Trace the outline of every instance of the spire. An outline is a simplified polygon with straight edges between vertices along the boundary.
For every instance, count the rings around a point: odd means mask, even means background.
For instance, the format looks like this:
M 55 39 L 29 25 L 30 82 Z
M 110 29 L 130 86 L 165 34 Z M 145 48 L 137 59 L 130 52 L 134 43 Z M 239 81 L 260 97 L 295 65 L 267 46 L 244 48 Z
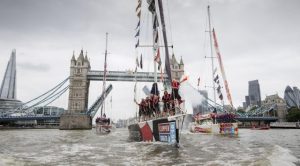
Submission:
M 172 55 L 171 63 L 174 64 L 178 64 L 178 63 L 175 57 L 174 52 Z
M 73 53 L 71 61 L 76 61 L 75 58 L 75 51 L 73 49 Z
M 17 50 L 13 49 L 11 55 L 9 62 L 8 62 L 4 77 L 2 83 L 0 91 L 0 98 L 5 99 L 16 99 L 16 51 Z
M 180 64 L 180 65 L 184 65 L 183 60 L 181 55 Z
M 87 52 L 86 50 L 85 59 L 83 60 L 88 61 Z
M 78 61 L 79 61 L 83 62 L 84 60 L 83 50 L 82 48 L 79 56 L 77 60 Z

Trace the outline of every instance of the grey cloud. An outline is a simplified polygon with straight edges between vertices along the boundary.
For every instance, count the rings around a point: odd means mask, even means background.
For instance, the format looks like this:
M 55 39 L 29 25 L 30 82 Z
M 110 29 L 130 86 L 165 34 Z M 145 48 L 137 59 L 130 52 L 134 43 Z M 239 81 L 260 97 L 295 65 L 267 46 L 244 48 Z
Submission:
M 35 64 L 28 62 L 24 63 L 19 63 L 17 64 L 18 68 L 20 68 L 22 70 L 26 70 L 40 72 L 46 72 L 50 70 L 50 68 L 49 64 L 39 63 L 41 64 Z

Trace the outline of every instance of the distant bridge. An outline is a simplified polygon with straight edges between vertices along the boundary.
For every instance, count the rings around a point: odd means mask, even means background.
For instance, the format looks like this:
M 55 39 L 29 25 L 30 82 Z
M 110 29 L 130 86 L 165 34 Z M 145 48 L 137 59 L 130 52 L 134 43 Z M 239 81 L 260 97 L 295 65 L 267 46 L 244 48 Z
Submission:
M 138 82 L 154 82 L 155 74 L 152 72 L 141 72 L 123 71 L 108 71 L 106 75 L 106 81 L 118 81 L 133 82 L 137 81 Z M 104 72 L 102 71 L 94 71 L 92 70 L 88 72 L 87 76 L 89 80 L 103 81 L 104 76 Z M 157 73 L 157 80 L 160 80 L 161 78 L 161 74 L 159 73 Z M 164 80 L 168 80 L 168 78 L 166 74 L 163 74 L 163 78 Z

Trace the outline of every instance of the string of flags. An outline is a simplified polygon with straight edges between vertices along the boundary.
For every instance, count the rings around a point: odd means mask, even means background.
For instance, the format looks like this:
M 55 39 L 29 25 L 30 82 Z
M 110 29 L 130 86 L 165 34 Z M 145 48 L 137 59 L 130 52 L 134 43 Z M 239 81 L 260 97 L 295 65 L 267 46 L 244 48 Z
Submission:
M 135 37 L 137 40 L 137 41 L 135 46 L 136 50 L 139 45 L 140 29 L 141 18 L 141 14 L 142 0 L 138 0 L 138 4 L 136 8 L 137 18 L 138 16 L 138 22 L 136 28 L 135 27 L 136 32 Z M 140 62 L 137 55 L 136 59 L 136 63 L 137 67 L 141 67 L 139 68 L 143 69 L 142 54 L 141 54 L 140 58 Z M 137 68 L 136 69 L 137 71 Z
M 158 27 L 159 29 L 159 24 L 156 10 L 155 5 L 155 0 L 151 0 L 153 1 L 149 4 L 149 6 L 148 10 L 149 9 L 153 16 L 153 24 L 152 22 L 153 28 L 153 33 L 154 45 L 154 49 L 155 55 L 154 59 L 158 64 L 158 70 L 160 70 L 162 62 L 161 63 L 161 58 L 159 44 L 159 31 Z
M 219 99 L 222 100 L 223 100 L 223 95 L 221 91 L 221 88 L 219 79 L 219 75 L 217 73 L 217 69 L 216 67 L 213 73 L 214 77 L 214 80 L 213 81 L 217 84 L 217 88 L 216 88 L 218 95 Z
M 136 38 L 137 38 L 137 42 L 135 46 L 136 49 L 139 45 L 140 28 L 140 22 L 141 14 L 141 10 L 142 0 L 138 0 L 138 4 L 136 8 L 137 18 L 138 16 L 138 23 L 135 29 L 136 31 L 135 39 Z

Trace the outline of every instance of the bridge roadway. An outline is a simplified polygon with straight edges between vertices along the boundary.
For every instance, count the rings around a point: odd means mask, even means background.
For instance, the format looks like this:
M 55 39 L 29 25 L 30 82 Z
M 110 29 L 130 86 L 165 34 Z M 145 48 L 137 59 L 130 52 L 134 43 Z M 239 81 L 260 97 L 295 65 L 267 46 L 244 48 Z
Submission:
M 106 80 L 107 81 L 117 81 L 136 82 L 134 81 L 141 82 L 154 82 L 154 73 L 152 72 L 136 72 L 136 73 L 132 71 L 107 71 Z M 92 80 L 103 81 L 104 76 L 104 72 L 102 71 L 92 71 L 92 70 L 88 72 L 87 76 L 89 80 Z M 161 80 L 161 74 L 159 73 L 157 73 L 157 79 L 158 81 Z M 169 79 L 168 78 L 166 74 L 163 74 L 163 79 L 165 80 Z

